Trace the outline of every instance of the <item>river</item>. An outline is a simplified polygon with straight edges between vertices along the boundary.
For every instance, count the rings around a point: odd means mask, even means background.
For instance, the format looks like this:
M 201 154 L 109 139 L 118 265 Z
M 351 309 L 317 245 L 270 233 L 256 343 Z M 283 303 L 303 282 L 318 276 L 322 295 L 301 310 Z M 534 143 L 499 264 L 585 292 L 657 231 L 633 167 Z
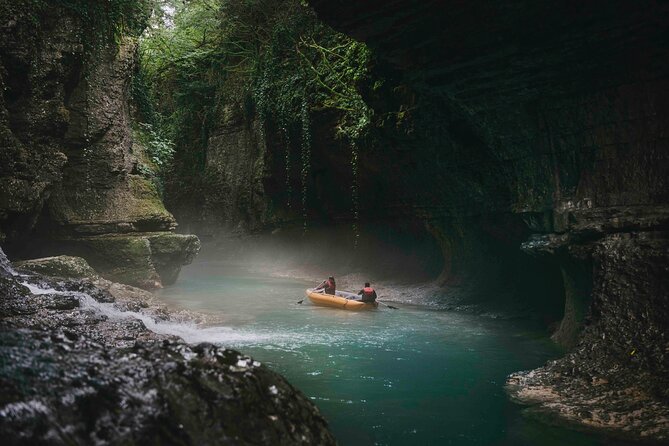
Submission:
M 159 297 L 173 308 L 193 310 L 207 316 L 205 325 L 171 327 L 188 342 L 209 341 L 240 350 L 284 375 L 316 404 L 328 420 L 333 432 L 341 445 L 589 445 L 622 444 L 591 433 L 579 432 L 541 421 L 510 401 L 503 390 L 505 378 L 511 372 L 536 367 L 561 354 L 541 328 L 519 319 L 494 318 L 436 309 L 426 306 L 393 303 L 399 310 L 382 307 L 374 311 L 352 312 L 314 306 L 307 299 L 300 305 L 305 289 L 314 284 L 303 279 L 280 277 L 228 261 L 202 258 L 183 270 L 177 283 L 160 291 Z

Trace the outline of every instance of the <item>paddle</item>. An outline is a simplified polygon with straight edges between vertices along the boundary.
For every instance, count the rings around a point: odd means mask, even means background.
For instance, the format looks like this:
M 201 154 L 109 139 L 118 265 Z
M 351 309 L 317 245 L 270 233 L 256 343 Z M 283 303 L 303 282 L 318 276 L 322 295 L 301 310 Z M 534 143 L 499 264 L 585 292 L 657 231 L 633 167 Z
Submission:
M 323 285 L 326 281 L 322 281 L 317 287 L 314 288 L 318 288 Z M 305 299 L 300 299 L 302 300 L 297 301 L 297 304 L 302 304 L 304 300 Z
M 400 308 L 390 305 L 388 305 L 377 299 L 376 302 L 380 303 L 386 307 L 391 308 L 389 309 L 394 309 L 396 310 Z M 379 296 L 379 297 L 383 298 L 387 296 Z
M 384 306 L 389 308 L 392 309 L 396 310 L 400 308 L 390 305 L 388 305 L 382 302 L 383 301 L 376 300 L 376 302 L 380 303 Z

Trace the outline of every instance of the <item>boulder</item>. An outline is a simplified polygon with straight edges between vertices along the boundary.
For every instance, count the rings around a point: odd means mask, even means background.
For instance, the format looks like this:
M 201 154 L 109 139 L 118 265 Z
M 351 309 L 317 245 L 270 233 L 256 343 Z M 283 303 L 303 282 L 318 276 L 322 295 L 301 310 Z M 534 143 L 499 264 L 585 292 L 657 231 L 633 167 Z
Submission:
M 19 271 L 24 272 L 36 273 L 52 277 L 75 278 L 96 278 L 98 275 L 94 269 L 81 257 L 67 256 L 59 256 L 19 261 L 15 262 L 14 265 Z
M 152 232 L 146 233 L 108 234 L 78 237 L 78 236 L 59 238 L 52 242 L 52 250 L 82 257 L 103 277 L 110 280 L 147 289 L 159 288 L 175 281 L 182 265 L 189 264 L 201 248 L 199 240 L 195 235 L 176 234 L 171 232 Z

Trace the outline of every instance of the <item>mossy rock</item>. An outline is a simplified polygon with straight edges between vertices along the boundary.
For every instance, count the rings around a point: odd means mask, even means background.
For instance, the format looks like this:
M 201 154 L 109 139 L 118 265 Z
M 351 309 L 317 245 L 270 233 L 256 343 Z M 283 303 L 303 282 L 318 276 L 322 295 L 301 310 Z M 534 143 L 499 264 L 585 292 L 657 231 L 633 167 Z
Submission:
M 168 232 L 109 234 L 84 237 L 72 237 L 57 241 L 59 251 L 85 258 L 91 266 L 105 278 L 113 281 L 148 289 L 158 288 L 165 284 L 172 284 L 176 279 L 182 265 L 190 263 L 201 247 L 199 240 L 195 235 L 185 235 Z
M 23 272 L 28 272 L 40 274 L 48 276 L 70 278 L 97 278 L 98 274 L 88 263 L 84 258 L 72 256 L 64 256 L 58 256 L 34 259 L 14 262 L 15 268 Z
M 105 190 L 62 191 L 54 196 L 49 202 L 51 217 L 61 225 L 72 228 L 74 232 L 93 235 L 114 232 L 141 231 L 161 231 L 172 230 L 176 225 L 174 218 L 165 208 L 155 187 L 146 179 L 136 175 L 126 175 L 123 181 Z
M 193 235 L 188 235 L 168 233 L 157 233 L 147 237 L 151 248 L 153 264 L 160 275 L 163 284 L 167 285 L 175 282 L 182 266 L 190 264 L 199 251 L 200 247 L 200 242 L 197 236 Z
M 134 235 L 115 235 L 110 235 L 87 237 L 69 240 L 69 245 L 74 247 L 77 252 L 88 260 L 102 276 L 110 280 L 144 288 L 154 288 L 159 287 L 161 283 L 160 278 L 151 261 L 151 251 L 149 243 L 145 237 Z

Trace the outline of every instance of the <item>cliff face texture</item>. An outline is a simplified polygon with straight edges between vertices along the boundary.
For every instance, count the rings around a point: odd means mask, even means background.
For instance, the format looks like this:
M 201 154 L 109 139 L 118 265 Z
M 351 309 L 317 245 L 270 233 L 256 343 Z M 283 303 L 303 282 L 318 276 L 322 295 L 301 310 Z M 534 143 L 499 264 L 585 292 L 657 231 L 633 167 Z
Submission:
M 212 235 L 221 231 L 242 233 L 257 230 L 269 224 L 273 218 L 270 201 L 265 183 L 271 176 L 270 167 L 272 156 L 265 139 L 265 133 L 258 120 L 253 116 L 248 116 L 241 105 L 234 103 L 225 105 L 220 121 L 207 139 L 206 146 L 203 151 L 206 155 L 203 168 L 204 172 L 196 178 L 184 173 L 192 160 L 177 156 L 175 174 L 170 178 L 166 187 L 166 203 L 186 228 L 205 235 Z M 202 147 L 192 149 L 202 151 Z
M 174 280 L 182 264 L 189 263 L 199 248 L 197 237 L 174 234 L 176 223 L 172 215 L 166 211 L 156 190 L 136 169 L 138 151 L 143 149 L 133 141 L 130 122 L 129 89 L 136 58 L 136 39 L 130 35 L 111 38 L 101 30 L 82 22 L 82 18 L 71 9 L 56 3 L 50 6 L 39 2 L 29 5 L 4 2 L 0 7 L 0 81 L 3 91 L 0 101 L 0 134 L 1 154 L 0 237 L 9 254 L 14 257 L 67 253 L 83 256 L 100 271 L 112 279 L 145 287 L 154 287 Z
M 669 302 L 667 298 L 669 203 L 669 146 L 666 130 L 669 124 L 668 6 L 655 2 L 492 2 L 427 1 L 356 2 L 315 0 L 310 2 L 323 20 L 339 30 L 368 43 L 416 97 L 408 111 L 412 130 L 405 139 L 391 138 L 386 153 L 376 159 L 400 178 L 383 206 L 396 203 L 407 213 L 424 217 L 442 245 L 447 267 L 442 275 L 446 284 L 466 275 L 469 266 L 486 264 L 515 281 L 523 281 L 523 274 L 513 267 L 532 261 L 545 273 L 546 282 L 532 289 L 534 300 L 554 294 L 553 279 L 564 303 L 563 318 L 553 337 L 572 351 L 566 357 L 535 371 L 510 377 L 509 390 L 518 399 L 585 425 L 623 430 L 636 435 L 665 439 L 669 435 L 667 381 L 669 374 Z M 483 256 L 472 246 L 492 240 L 496 256 Z

